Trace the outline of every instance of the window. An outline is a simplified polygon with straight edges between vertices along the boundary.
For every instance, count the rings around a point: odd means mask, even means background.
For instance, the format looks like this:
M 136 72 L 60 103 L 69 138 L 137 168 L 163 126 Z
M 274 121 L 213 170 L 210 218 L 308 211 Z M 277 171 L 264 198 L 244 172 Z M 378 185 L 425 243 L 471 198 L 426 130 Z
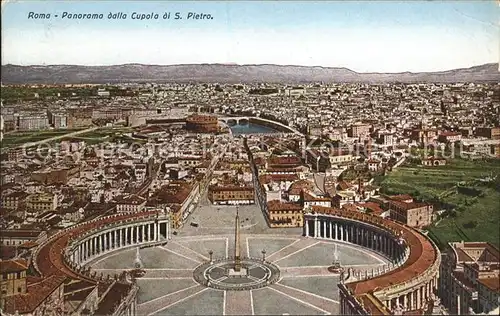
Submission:
M 18 293 L 21 293 L 22 292 L 22 288 L 20 287 L 18 287 L 17 290 Z

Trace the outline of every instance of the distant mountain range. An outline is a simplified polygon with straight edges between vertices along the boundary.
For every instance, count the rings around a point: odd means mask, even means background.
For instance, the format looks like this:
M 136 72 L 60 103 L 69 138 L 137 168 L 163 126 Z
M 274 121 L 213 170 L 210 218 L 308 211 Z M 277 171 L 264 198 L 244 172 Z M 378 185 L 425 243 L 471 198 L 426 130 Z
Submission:
M 122 65 L 102 66 L 58 65 L 38 66 L 22 66 L 9 64 L 1 66 L 1 80 L 3 84 L 21 84 L 25 83 L 36 84 L 93 83 L 146 82 L 198 82 L 243 83 L 265 82 L 284 83 L 327 82 L 347 82 L 388 83 L 392 82 L 413 83 L 421 82 L 426 83 L 434 82 L 438 83 L 465 82 L 500 82 L 499 63 L 493 63 L 473 67 L 439 72 L 427 72 L 413 73 L 409 72 L 397 73 L 359 73 L 346 68 L 298 66 L 265 64 L 259 65 L 196 64 L 162 65 L 126 64 Z

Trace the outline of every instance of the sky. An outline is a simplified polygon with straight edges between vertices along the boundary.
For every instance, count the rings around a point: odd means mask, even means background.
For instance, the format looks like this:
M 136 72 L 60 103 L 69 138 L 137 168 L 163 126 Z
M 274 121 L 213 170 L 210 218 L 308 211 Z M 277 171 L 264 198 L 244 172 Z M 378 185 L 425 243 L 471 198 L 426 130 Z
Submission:
M 156 1 L 12 1 L 2 4 L 2 64 L 35 65 L 69 64 L 88 65 L 108 65 L 132 63 L 171 65 L 175 64 L 222 63 L 300 65 L 308 66 L 345 67 L 360 72 L 411 72 L 436 71 L 468 67 L 499 61 L 500 41 L 500 1 L 494 1 L 332 1 Z M 67 19 L 67 14 L 103 14 L 103 19 Z M 158 19 L 140 20 L 131 18 L 134 14 L 158 14 Z M 212 19 L 187 19 L 189 13 L 210 14 Z M 49 19 L 29 19 L 30 13 L 51 14 Z M 108 15 L 120 13 L 127 15 L 126 19 L 108 19 Z M 170 19 L 162 19 L 165 12 L 170 12 Z M 177 11 L 183 19 L 173 19 Z

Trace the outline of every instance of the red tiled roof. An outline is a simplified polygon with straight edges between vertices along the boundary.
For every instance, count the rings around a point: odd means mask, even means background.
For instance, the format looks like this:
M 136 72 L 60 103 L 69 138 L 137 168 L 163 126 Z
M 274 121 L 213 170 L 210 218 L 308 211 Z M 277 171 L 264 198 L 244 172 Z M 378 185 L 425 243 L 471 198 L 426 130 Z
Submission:
M 342 207 L 340 208 L 347 210 L 347 211 L 356 212 L 358 211 L 358 209 L 355 204 L 349 203 L 342 205 Z
M 299 165 L 301 164 L 301 160 L 300 158 L 295 156 L 285 157 L 279 157 L 273 156 L 268 159 L 268 164 L 271 165 L 284 165 L 288 166 L 293 165 Z
M 46 298 L 64 283 L 66 276 L 60 275 L 52 275 L 39 282 L 32 284 L 28 284 L 27 289 L 27 293 L 6 297 L 5 300 L 4 311 L 12 314 L 17 311 L 21 314 L 33 313 L 37 307 L 41 305 Z
M 242 187 L 236 186 L 210 186 L 209 190 L 212 191 L 220 192 L 225 191 L 253 191 L 253 187 L 251 186 L 246 186 Z
M 464 242 L 464 248 L 482 248 L 486 250 L 493 256 L 498 260 L 500 259 L 500 252 L 498 248 L 491 244 L 487 242 Z
M 267 201 L 268 210 L 271 211 L 289 211 L 287 210 L 293 211 L 297 211 L 302 210 L 302 208 L 299 204 L 291 203 L 284 203 L 278 200 L 272 200 L 268 202 Z
M 352 186 L 350 185 L 346 182 L 344 181 L 340 181 L 338 184 L 338 185 L 341 191 L 342 190 L 346 190 L 350 188 Z
M 0 272 L 3 273 L 7 273 L 20 272 L 28 269 L 28 263 L 26 260 L 22 259 L 14 259 L 16 260 L 12 260 L 0 261 Z
M 413 197 L 411 195 L 405 194 L 399 194 L 401 195 L 397 195 L 389 196 L 390 199 L 400 201 L 412 200 L 413 202 Z
M 385 211 L 380 207 L 380 205 L 374 202 L 366 202 L 364 203 L 356 203 L 355 206 L 363 208 L 365 208 L 371 211 L 375 214 L 379 215 Z
M 269 173 L 274 172 L 285 172 L 292 173 L 297 172 L 298 167 L 294 168 L 285 167 L 281 168 L 270 167 L 265 170 Z
M 311 181 L 305 180 L 300 180 L 298 181 L 297 181 L 292 184 L 291 185 L 289 189 L 289 195 L 300 195 L 301 191 L 305 189 L 313 190 L 315 186 Z
M 181 204 L 185 201 L 191 192 L 192 186 L 188 183 L 178 181 L 180 182 L 173 182 L 161 188 L 153 195 L 153 197 L 164 203 Z
M 490 291 L 495 292 L 500 294 L 500 279 L 497 275 L 497 277 L 487 278 L 479 278 L 477 281 L 483 285 L 490 290 Z
M 29 241 L 25 242 L 23 244 L 19 245 L 19 248 L 25 249 L 29 249 L 34 248 L 38 246 L 38 243 L 37 243 L 33 241 Z
M 305 202 L 318 201 L 331 201 L 331 199 L 330 198 L 322 197 L 316 197 L 312 195 L 308 192 L 304 190 L 303 193 L 303 198 Z
M 393 205 L 403 210 L 403 211 L 407 211 L 418 208 L 428 206 L 430 205 L 426 203 L 422 203 L 412 202 L 408 203 L 400 201 L 389 201 L 389 205 Z
M 4 238 L 30 238 L 34 239 L 39 237 L 39 236 L 44 232 L 40 230 L 36 230 L 16 229 L 12 229 L 10 230 L 1 230 L 0 232 L 0 236 Z
M 473 261 L 474 259 L 471 258 L 464 250 L 460 248 L 456 248 L 457 259 L 460 263 L 461 262 Z
M 17 246 L 9 246 L 4 245 L 0 246 L 0 259 L 3 260 L 7 260 L 12 259 L 16 256 L 17 250 Z
M 299 179 L 297 175 L 295 174 L 265 174 L 267 175 L 263 175 L 259 176 L 259 179 L 262 184 L 266 184 L 272 182 L 294 181 L 295 181 Z

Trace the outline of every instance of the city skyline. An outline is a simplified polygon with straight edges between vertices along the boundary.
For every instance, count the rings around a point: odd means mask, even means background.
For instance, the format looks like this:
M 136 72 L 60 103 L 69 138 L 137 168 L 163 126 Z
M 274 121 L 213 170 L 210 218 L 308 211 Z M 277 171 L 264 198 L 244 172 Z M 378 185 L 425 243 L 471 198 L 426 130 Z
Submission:
M 142 64 L 163 65 L 217 63 L 222 64 L 266 64 L 335 67 L 345 67 L 357 72 L 434 72 L 498 62 L 499 43 L 498 38 L 498 4 L 493 1 L 471 2 L 353 2 L 246 2 L 152 2 L 138 3 L 109 1 L 101 2 L 64 2 L 46 1 L 42 3 L 22 2 L 4 4 L 2 10 L 2 64 L 37 65 L 73 64 L 95 66 L 99 65 Z M 180 12 L 184 17 L 190 12 L 211 14 L 212 20 L 164 20 L 161 15 L 165 12 Z M 75 20 L 61 19 L 62 12 L 104 14 L 102 20 Z M 159 19 L 138 21 L 130 18 L 133 12 L 159 14 Z M 53 16 L 46 20 L 28 19 L 28 12 L 49 13 Z M 107 20 L 108 13 L 127 13 L 127 20 Z

